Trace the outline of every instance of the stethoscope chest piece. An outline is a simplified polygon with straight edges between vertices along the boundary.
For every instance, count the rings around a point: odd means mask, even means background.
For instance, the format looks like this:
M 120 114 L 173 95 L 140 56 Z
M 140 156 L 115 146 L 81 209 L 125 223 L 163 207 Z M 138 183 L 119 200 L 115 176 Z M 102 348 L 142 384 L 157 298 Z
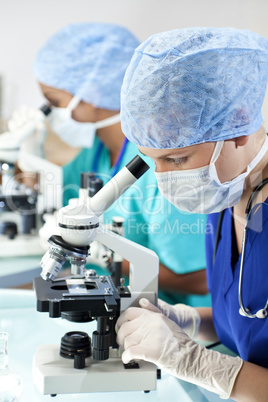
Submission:
M 245 312 L 243 311 L 241 307 L 240 306 L 239 313 L 240 315 L 245 317 L 252 318 L 256 318 L 263 319 L 267 317 L 268 313 L 266 309 L 267 308 L 261 309 L 255 314 L 250 313 L 250 310 L 246 308 L 244 308 Z

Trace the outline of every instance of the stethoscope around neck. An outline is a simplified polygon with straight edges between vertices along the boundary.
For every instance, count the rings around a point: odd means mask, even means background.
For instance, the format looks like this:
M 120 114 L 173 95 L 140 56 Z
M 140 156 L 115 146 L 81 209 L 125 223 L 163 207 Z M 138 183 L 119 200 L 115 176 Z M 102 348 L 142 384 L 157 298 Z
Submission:
M 246 215 L 244 228 L 243 232 L 242 243 L 241 257 L 240 264 L 239 278 L 238 293 L 239 306 L 240 306 L 239 310 L 239 314 L 246 317 L 251 318 L 257 318 L 262 319 L 267 317 L 268 313 L 268 299 L 267 297 L 266 305 L 255 313 L 252 313 L 249 309 L 244 306 L 242 296 L 242 283 L 243 279 L 244 259 L 246 242 L 248 225 L 249 214 L 251 210 L 253 202 L 255 198 L 259 192 L 268 182 L 268 178 L 266 178 L 254 189 L 249 199 L 246 207 L 245 214 Z M 214 262 L 219 241 L 220 237 L 221 227 L 224 211 L 223 210 L 220 214 L 218 222 L 215 241 L 215 245 L 213 257 L 213 262 Z

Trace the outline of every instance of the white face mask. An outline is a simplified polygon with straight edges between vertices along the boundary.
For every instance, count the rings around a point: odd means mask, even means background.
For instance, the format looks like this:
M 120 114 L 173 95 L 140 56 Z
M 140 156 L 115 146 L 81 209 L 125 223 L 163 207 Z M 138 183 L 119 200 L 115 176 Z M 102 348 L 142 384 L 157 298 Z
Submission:
M 78 122 L 72 118 L 72 111 L 76 108 L 80 101 L 79 97 L 74 96 L 66 108 L 53 107 L 52 111 L 48 118 L 51 128 L 64 142 L 73 147 L 78 147 L 91 148 L 93 144 L 95 137 L 97 129 L 110 126 L 120 121 L 120 113 L 101 121 L 95 122 Z
M 207 214 L 219 212 L 238 203 L 243 193 L 244 183 L 246 177 L 264 156 L 268 148 L 268 137 L 266 137 L 264 144 L 254 159 L 247 167 L 247 171 L 229 182 L 221 183 L 217 174 L 215 163 L 219 156 L 223 145 L 223 141 L 217 142 L 209 165 L 195 169 L 181 171 L 155 172 L 160 193 L 174 205 L 182 211 Z

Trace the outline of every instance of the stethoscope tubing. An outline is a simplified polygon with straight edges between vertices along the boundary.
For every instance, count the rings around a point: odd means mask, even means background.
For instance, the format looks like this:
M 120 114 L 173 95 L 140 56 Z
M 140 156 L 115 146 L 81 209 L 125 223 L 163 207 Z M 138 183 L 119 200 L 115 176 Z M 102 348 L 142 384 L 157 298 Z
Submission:
M 254 189 L 248 201 L 245 211 L 246 216 L 245 219 L 245 223 L 243 232 L 242 245 L 240 265 L 239 272 L 238 299 L 240 308 L 239 311 L 240 315 L 250 318 L 257 318 L 262 319 L 267 317 L 268 313 L 268 297 L 266 303 L 263 309 L 258 310 L 254 315 L 249 309 L 244 306 L 242 295 L 242 287 L 244 268 L 245 249 L 246 245 L 247 234 L 249 214 L 252 208 L 253 201 L 259 192 L 268 182 L 268 178 L 266 178 Z M 221 234 L 221 229 L 224 212 L 225 211 L 221 211 L 219 215 L 218 221 L 215 238 L 215 243 L 213 255 L 213 266 L 215 261 L 217 248 L 218 246 Z
M 114 177 L 118 172 L 120 168 L 120 165 L 124 156 L 126 149 L 128 141 L 129 140 L 125 137 L 120 151 L 116 161 L 112 169 L 111 176 L 112 177 Z M 98 173 L 98 171 L 97 167 L 100 155 L 104 145 L 102 144 L 104 143 L 100 142 L 97 148 L 94 159 L 92 168 L 92 172 L 94 173 Z
M 252 208 L 253 201 L 259 192 L 268 182 L 268 178 L 266 178 L 254 189 L 251 195 L 247 204 L 245 212 L 246 216 L 245 219 L 245 223 L 243 232 L 242 245 L 240 265 L 239 276 L 238 297 L 240 309 L 239 312 L 242 316 L 245 316 L 249 318 L 258 318 L 262 319 L 267 317 L 268 298 L 264 307 L 264 308 L 255 313 L 251 313 L 249 309 L 244 306 L 242 296 L 242 286 L 244 266 L 244 260 L 246 241 L 247 237 L 247 233 L 249 214 Z

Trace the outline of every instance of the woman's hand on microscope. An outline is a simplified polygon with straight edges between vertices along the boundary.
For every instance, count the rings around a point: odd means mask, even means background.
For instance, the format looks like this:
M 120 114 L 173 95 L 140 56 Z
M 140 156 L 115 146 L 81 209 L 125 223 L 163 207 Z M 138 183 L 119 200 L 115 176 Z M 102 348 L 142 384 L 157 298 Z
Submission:
M 127 363 L 134 359 L 142 359 L 156 364 L 160 363 L 162 353 L 163 353 L 168 345 L 172 344 L 176 349 L 178 346 L 177 339 L 174 337 L 177 332 L 182 334 L 189 339 L 187 335 L 172 321 L 159 312 L 154 312 L 141 308 L 130 307 L 120 316 L 116 324 L 117 340 L 118 344 L 124 347 L 125 351 L 123 352 L 122 359 L 124 363 Z
M 182 304 L 171 305 L 167 303 L 160 299 L 158 299 L 158 307 L 154 306 L 148 299 L 142 298 L 139 302 L 140 306 L 145 309 L 155 312 L 160 312 L 165 316 L 174 322 L 181 327 L 186 334 L 192 339 L 196 338 L 198 333 L 201 319 L 199 314 L 195 308 Z
M 116 325 L 117 337 L 117 343 L 125 349 L 122 355 L 122 361 L 126 364 L 133 360 L 144 360 L 153 363 L 170 374 L 175 376 L 180 379 L 189 381 L 208 390 L 216 393 L 225 398 L 229 398 L 236 378 L 242 366 L 242 360 L 238 357 L 235 358 L 207 349 L 194 341 L 174 322 L 161 313 L 143 308 L 129 307 L 119 318 Z

